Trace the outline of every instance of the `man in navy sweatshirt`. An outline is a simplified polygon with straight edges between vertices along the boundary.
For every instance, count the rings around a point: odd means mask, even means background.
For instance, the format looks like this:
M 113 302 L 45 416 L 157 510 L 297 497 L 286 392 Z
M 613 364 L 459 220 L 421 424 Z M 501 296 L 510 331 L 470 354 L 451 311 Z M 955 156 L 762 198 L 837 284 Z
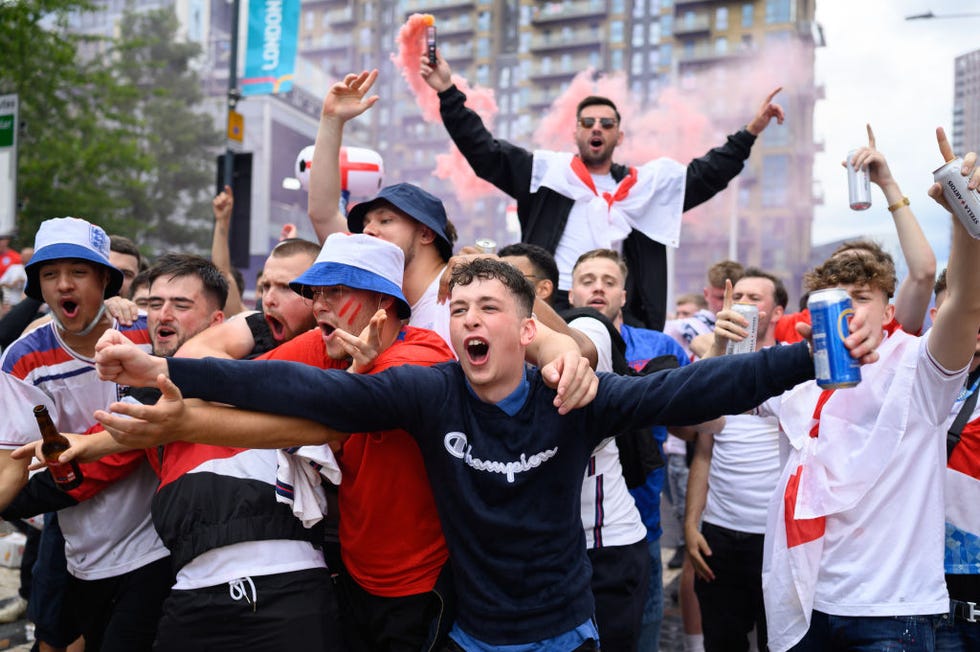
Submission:
M 96 416 L 123 443 L 142 446 L 174 437 L 245 446 L 282 445 L 280 433 L 270 435 L 268 422 L 246 411 L 184 405 L 177 387 L 187 396 L 317 421 L 323 426 L 295 430 L 296 444 L 327 441 L 344 433 L 401 427 L 417 439 L 433 489 L 453 565 L 459 604 L 450 649 L 481 650 L 517 645 L 549 650 L 589 650 L 597 647 L 588 561 L 580 518 L 581 478 L 590 455 L 606 433 L 661 423 L 694 424 L 725 414 L 741 412 L 814 376 L 807 342 L 747 355 L 715 359 L 640 378 L 600 374 L 594 401 L 571 414 L 563 403 L 563 387 L 551 388 L 561 369 L 525 367 L 523 351 L 534 337 L 533 290 L 516 268 L 493 259 L 478 259 L 457 268 L 450 285 L 451 337 L 460 360 L 429 367 L 401 366 L 369 377 L 316 369 L 294 363 L 172 359 L 160 361 L 109 335 L 99 343 L 98 366 L 104 378 L 132 385 L 159 384 L 165 396 L 157 406 L 112 405 L 113 414 L 99 411 Z M 872 360 L 875 340 L 861 324 L 852 324 L 851 355 Z

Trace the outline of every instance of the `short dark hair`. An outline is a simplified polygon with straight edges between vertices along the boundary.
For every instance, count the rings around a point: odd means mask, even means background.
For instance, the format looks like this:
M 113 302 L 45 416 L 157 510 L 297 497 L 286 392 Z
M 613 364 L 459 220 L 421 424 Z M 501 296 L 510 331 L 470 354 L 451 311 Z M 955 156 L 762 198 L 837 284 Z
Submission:
M 300 238 L 290 238 L 278 242 L 273 248 L 270 253 L 271 257 L 279 258 L 290 257 L 295 255 L 304 254 L 315 260 L 320 251 L 320 245 L 308 240 Z
M 187 276 L 196 276 L 201 280 L 205 295 L 212 300 L 217 309 L 223 309 L 228 297 L 229 287 L 226 279 L 212 262 L 198 255 L 178 253 L 169 253 L 161 256 L 147 272 L 150 287 L 159 278 L 164 277 L 168 279 L 181 278 Z
M 599 259 L 606 259 L 614 262 L 622 273 L 624 285 L 628 274 L 628 268 L 624 259 L 616 250 L 603 248 L 598 248 L 586 252 L 580 255 L 574 264 L 572 270 L 573 275 L 580 265 L 590 260 Z
M 128 237 L 117 235 L 110 235 L 110 251 L 126 255 L 130 255 L 135 257 L 137 261 L 137 269 L 142 268 L 143 259 L 140 251 L 137 245 Z
M 526 257 L 534 268 L 536 275 L 543 279 L 551 281 L 554 288 L 558 289 L 559 271 L 554 256 L 543 247 L 533 244 L 520 242 L 508 245 L 498 251 L 498 257 Z
M 780 278 L 773 274 L 756 267 L 749 267 L 744 270 L 744 272 L 739 280 L 747 278 L 762 278 L 770 280 L 774 286 L 774 299 L 776 304 L 785 309 L 788 304 L 788 294 L 784 284 Z
M 613 109 L 618 124 L 621 120 L 621 117 L 616 106 L 611 99 L 601 96 L 590 95 L 580 101 L 576 108 L 576 119 L 580 116 L 582 111 L 589 106 L 597 106 L 595 105 L 607 106 Z
M 147 287 L 151 284 L 150 277 L 150 268 L 140 271 L 133 279 L 130 285 L 130 291 L 128 299 L 132 299 L 138 289 L 145 286 Z
M 477 280 L 498 280 L 509 290 L 514 297 L 524 317 L 531 317 L 535 298 L 534 289 L 517 268 L 503 261 L 493 258 L 478 258 L 456 266 L 453 270 L 449 286 L 450 293 L 455 286 L 466 286 Z
M 939 275 L 934 285 L 934 295 L 937 299 L 941 293 L 947 291 L 947 270 L 948 269 L 944 268 Z
M 452 221 L 447 218 L 444 231 L 448 242 L 437 235 L 435 239 L 435 243 L 437 250 L 444 262 L 448 262 L 453 254 L 453 246 L 457 240 L 458 236 L 457 230 Z

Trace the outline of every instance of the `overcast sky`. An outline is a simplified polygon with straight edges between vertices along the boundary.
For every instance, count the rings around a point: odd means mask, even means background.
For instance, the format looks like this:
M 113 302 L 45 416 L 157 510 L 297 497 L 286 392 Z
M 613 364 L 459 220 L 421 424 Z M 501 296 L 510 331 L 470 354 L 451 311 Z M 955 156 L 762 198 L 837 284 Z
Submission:
M 824 204 L 816 209 L 813 236 L 814 244 L 860 235 L 887 236 L 894 232 L 880 189 L 872 187 L 872 208 L 861 212 L 851 211 L 847 205 L 846 172 L 838 165 L 848 150 L 866 143 L 865 122 L 871 122 L 880 149 L 888 159 L 892 172 L 908 197 L 941 262 L 947 257 L 949 235 L 948 216 L 924 194 L 932 180 L 932 171 L 941 164 L 933 130 L 942 125 L 952 141 L 953 63 L 955 56 L 980 48 L 980 3 L 951 0 L 817 0 L 816 17 L 824 31 L 826 46 L 817 50 L 817 80 L 825 86 L 825 99 L 816 103 L 815 137 L 825 142 L 825 151 L 816 157 L 814 172 L 824 194 Z M 905 21 L 905 16 L 931 11 L 938 16 L 962 13 L 979 14 L 973 17 Z

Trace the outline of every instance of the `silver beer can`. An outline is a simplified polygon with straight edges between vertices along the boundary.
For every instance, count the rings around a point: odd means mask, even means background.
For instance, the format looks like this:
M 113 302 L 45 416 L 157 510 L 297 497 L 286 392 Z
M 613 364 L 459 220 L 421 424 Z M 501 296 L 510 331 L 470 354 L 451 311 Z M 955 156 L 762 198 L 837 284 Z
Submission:
M 848 181 L 849 205 L 852 210 L 858 211 L 868 209 L 871 205 L 871 201 L 870 178 L 867 170 L 856 168 L 852 165 L 852 161 L 858 150 L 851 150 L 847 156 L 847 165 L 846 165 Z
M 497 244 L 494 240 L 487 238 L 481 238 L 476 241 L 475 244 L 476 249 L 481 253 L 496 253 Z
M 755 304 L 741 303 L 733 303 L 731 309 L 744 317 L 748 320 L 748 326 L 746 327 L 748 334 L 742 341 L 738 342 L 728 341 L 726 351 L 727 354 L 738 354 L 751 353 L 756 350 L 758 334 L 759 320 L 759 309 Z
M 967 189 L 969 177 L 963 176 L 960 171 L 963 163 L 962 158 L 957 157 L 934 171 L 934 180 L 942 186 L 944 196 L 954 214 L 971 236 L 975 239 L 980 239 L 980 191 Z

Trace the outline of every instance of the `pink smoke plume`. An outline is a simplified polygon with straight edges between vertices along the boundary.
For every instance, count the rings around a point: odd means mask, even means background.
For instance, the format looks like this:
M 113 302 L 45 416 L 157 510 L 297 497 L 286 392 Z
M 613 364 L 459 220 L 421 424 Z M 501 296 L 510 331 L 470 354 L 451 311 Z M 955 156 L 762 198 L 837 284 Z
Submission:
M 397 37 L 398 52 L 390 58 L 406 80 L 426 122 L 441 124 L 438 95 L 420 76 L 420 62 L 425 50 L 424 42 L 426 19 L 423 14 L 412 14 L 401 28 Z M 500 194 L 493 185 L 477 177 L 455 145 L 450 144 L 448 153 L 436 155 L 436 167 L 432 173 L 438 178 L 450 180 L 457 198 L 462 201 L 469 202 L 495 193 Z M 470 86 L 465 78 L 454 74 L 452 80 L 467 97 L 466 105 L 480 115 L 487 127 L 492 130 L 494 118 L 499 111 L 492 90 Z
M 621 114 L 625 139 L 615 154 L 617 162 L 637 166 L 658 157 L 669 157 L 684 163 L 723 143 L 725 136 L 742 128 L 754 115 L 763 99 L 772 89 L 781 84 L 787 88 L 774 101 L 787 104 L 787 97 L 798 91 L 790 86 L 791 80 L 803 88 L 813 87 L 813 54 L 795 42 L 786 42 L 745 54 L 739 66 L 727 66 L 723 75 L 715 69 L 693 74 L 683 74 L 677 85 L 663 86 L 652 105 L 644 106 L 630 93 L 625 73 L 595 75 L 592 69 L 577 74 L 540 119 L 532 137 L 533 147 L 574 152 L 575 108 L 580 100 L 590 94 L 607 96 L 615 102 Z M 441 122 L 437 95 L 419 75 L 420 61 L 424 51 L 425 16 L 413 13 L 398 33 L 398 52 L 391 57 L 407 82 L 425 121 L 433 123 Z M 479 179 L 453 144 L 448 152 L 437 156 L 433 175 L 450 181 L 458 198 L 463 201 L 470 201 L 498 192 L 493 186 Z M 467 105 L 477 112 L 491 131 L 498 109 L 491 90 L 470 86 L 465 78 L 455 73 L 452 80 L 467 96 Z M 787 106 L 787 122 L 795 118 Z M 685 221 L 697 221 L 698 215 L 691 215 Z

